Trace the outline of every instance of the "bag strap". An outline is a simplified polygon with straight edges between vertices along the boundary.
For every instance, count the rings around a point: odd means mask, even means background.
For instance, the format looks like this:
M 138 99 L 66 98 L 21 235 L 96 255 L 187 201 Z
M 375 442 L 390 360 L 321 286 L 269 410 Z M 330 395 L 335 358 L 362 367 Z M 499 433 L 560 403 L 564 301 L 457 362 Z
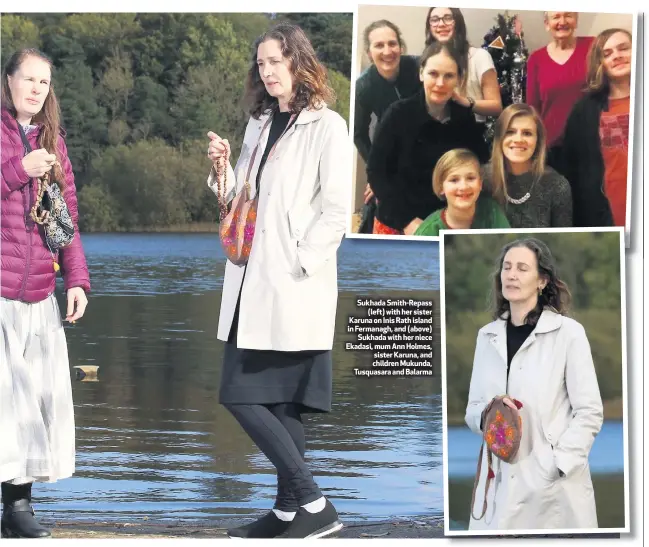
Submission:
M 260 143 L 264 132 L 274 117 L 270 115 L 261 131 L 256 145 L 254 149 L 249 162 L 248 169 L 244 183 L 248 189 L 248 194 L 250 191 L 249 178 Z M 297 114 L 292 114 L 286 127 L 277 140 L 276 140 L 268 154 L 266 163 L 270 158 L 279 142 L 297 118 Z M 266 165 L 262 166 L 262 172 Z M 256 186 L 257 190 L 258 186 Z
M 482 512 L 479 517 L 476 517 L 474 513 L 475 497 L 481 471 L 482 461 L 485 442 L 483 442 L 481 446 L 479 457 L 476 479 L 475 479 L 472 496 L 471 507 L 471 515 L 476 520 L 481 520 L 486 513 L 488 504 L 487 503 L 487 496 L 490 484 L 494 476 L 492 468 L 492 454 L 489 449 L 487 453 L 488 473 L 485 485 L 484 498 Z
M 28 154 L 33 151 L 33 150 L 29 141 L 27 138 L 23 128 L 21 124 L 17 121 L 17 123 L 22 141 L 26 149 Z

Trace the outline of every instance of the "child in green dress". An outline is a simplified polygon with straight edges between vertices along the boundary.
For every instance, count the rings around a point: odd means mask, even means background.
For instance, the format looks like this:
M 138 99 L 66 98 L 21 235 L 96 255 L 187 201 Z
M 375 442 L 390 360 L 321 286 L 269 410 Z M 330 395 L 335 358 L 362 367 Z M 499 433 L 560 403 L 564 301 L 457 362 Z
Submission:
M 454 149 L 444 154 L 436 164 L 433 174 L 433 190 L 438 197 L 446 200 L 447 206 L 429 215 L 415 232 L 414 236 L 438 236 L 441 230 L 458 229 L 501 228 L 510 228 L 509 223 L 497 201 L 483 188 L 479 160 L 474 153 L 466 149 Z

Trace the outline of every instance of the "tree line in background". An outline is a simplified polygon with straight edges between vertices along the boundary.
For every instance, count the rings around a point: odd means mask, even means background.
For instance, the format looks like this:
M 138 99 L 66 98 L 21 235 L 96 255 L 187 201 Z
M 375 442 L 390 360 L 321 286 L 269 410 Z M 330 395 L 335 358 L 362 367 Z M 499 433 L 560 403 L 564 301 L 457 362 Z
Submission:
M 79 196 L 81 231 L 106 231 L 152 229 L 216 221 L 217 203 L 205 183 L 210 165 L 206 155 L 208 130 L 215 131 L 231 141 L 233 157 L 238 157 L 248 116 L 242 102 L 245 81 L 251 60 L 253 40 L 280 20 L 300 25 L 311 40 L 321 61 L 325 64 L 338 101 L 330 106 L 348 121 L 351 65 L 352 14 L 188 14 L 184 13 L 94 14 L 27 14 L 2 16 L 2 63 L 16 50 L 30 46 L 41 50 L 54 61 L 53 85 L 61 104 L 62 120 Z
M 570 315 L 583 325 L 589 340 L 603 400 L 607 402 L 621 402 L 623 392 L 622 359 L 620 244 L 619 233 L 595 233 L 527 234 L 545 242 L 555 258 L 560 278 L 567 283 L 572 296 Z M 519 234 L 484 234 L 480 235 L 445 236 L 445 253 L 446 359 L 447 406 L 449 418 L 458 421 L 465 413 L 478 330 L 492 320 L 489 302 L 493 272 L 497 270 L 497 262 L 501 248 L 508 242 L 527 236 Z M 620 408 L 620 405 L 605 406 L 605 415 L 608 408 Z M 613 409 L 612 413 L 616 418 L 619 412 Z

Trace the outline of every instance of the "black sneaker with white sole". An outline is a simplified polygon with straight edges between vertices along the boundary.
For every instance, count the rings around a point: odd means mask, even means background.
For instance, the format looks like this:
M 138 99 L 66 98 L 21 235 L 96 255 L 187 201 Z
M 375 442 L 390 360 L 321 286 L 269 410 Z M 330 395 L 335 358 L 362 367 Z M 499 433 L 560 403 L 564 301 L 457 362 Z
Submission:
M 250 538 L 274 538 L 285 532 L 291 523 L 290 521 L 284 521 L 278 518 L 272 510 L 265 515 L 249 524 L 227 530 L 227 534 L 231 539 Z
M 327 498 L 325 508 L 317 513 L 311 513 L 302 507 L 299 508 L 296 515 L 286 531 L 278 537 L 281 538 L 309 538 L 313 539 L 325 537 L 340 530 L 343 526 L 338 517 L 337 511 Z

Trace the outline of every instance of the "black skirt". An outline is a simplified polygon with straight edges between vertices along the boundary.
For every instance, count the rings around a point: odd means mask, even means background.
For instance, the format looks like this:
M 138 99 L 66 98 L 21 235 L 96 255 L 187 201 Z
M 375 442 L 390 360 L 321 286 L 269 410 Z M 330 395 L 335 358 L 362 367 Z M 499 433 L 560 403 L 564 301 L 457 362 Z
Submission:
M 293 403 L 302 405 L 302 412 L 307 413 L 329 412 L 331 408 L 332 394 L 332 354 L 331 350 L 300 351 L 253 350 L 237 348 L 237 337 L 241 290 L 238 299 L 228 340 L 225 347 L 219 394 L 219 403 L 224 404 L 268 404 Z

